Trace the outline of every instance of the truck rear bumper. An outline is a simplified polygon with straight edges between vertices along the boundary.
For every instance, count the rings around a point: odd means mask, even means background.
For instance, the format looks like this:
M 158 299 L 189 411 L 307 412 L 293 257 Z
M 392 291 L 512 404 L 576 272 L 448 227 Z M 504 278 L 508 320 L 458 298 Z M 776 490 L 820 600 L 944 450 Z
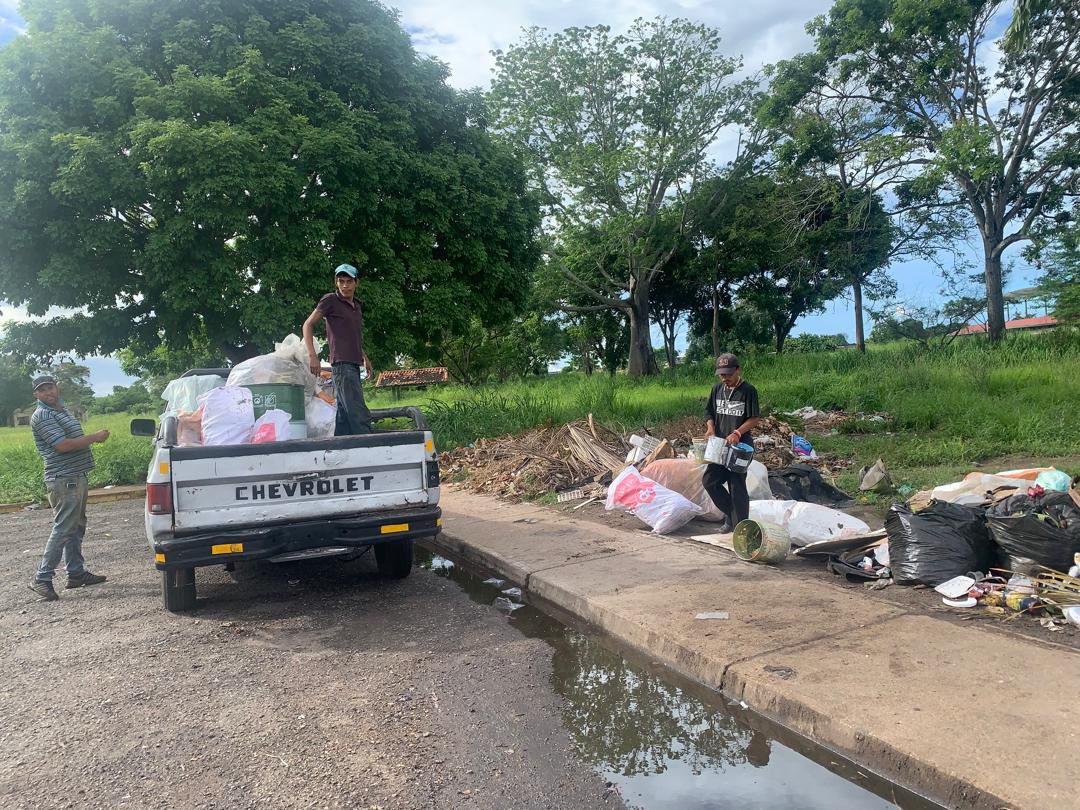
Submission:
M 434 536 L 441 528 L 441 509 L 436 505 L 347 517 L 308 521 L 261 527 L 252 527 L 187 536 L 154 543 L 155 563 L 156 570 L 166 570 L 224 564 L 237 561 L 266 559 L 280 554 L 327 546 L 360 547 L 385 542 Z

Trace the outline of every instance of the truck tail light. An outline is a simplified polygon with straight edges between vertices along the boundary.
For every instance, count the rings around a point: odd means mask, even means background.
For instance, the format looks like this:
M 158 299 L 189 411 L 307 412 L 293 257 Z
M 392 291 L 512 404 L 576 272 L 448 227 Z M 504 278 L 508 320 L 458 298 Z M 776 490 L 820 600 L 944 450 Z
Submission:
M 147 484 L 147 511 L 153 515 L 171 515 L 173 512 L 173 504 L 171 487 L 171 483 L 155 483 Z
M 427 461 L 427 476 L 426 487 L 430 489 L 440 487 L 440 480 L 439 461 L 436 459 L 432 459 Z

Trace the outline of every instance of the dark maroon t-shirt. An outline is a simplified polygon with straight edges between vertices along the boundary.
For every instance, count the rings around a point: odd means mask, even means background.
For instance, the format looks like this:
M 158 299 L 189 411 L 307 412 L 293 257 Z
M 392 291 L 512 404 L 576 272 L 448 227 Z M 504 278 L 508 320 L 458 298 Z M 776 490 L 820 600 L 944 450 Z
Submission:
M 322 297 L 318 303 L 317 308 L 324 316 L 330 349 L 330 363 L 347 362 L 363 366 L 363 315 L 359 302 L 355 298 L 351 303 L 340 296 L 336 291 Z

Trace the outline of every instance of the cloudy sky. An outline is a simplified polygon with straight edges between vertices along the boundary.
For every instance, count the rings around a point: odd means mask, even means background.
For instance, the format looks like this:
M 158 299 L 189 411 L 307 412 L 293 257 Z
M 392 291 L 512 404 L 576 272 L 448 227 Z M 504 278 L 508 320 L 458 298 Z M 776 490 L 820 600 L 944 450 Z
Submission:
M 575 0 L 402 0 L 389 4 L 398 9 L 403 26 L 409 31 L 418 50 L 443 60 L 451 69 L 450 83 L 461 88 L 488 86 L 494 61 L 490 51 L 502 49 L 519 40 L 522 28 L 535 25 L 554 30 L 575 26 L 606 24 L 617 30 L 628 26 L 636 17 L 675 16 L 698 20 L 720 31 L 728 54 L 742 56 L 745 72 L 754 73 L 763 66 L 791 56 L 811 46 L 805 30 L 806 21 L 828 10 L 832 0 L 755 0 L 746 3 L 729 0 L 616 0 L 604 3 Z M 910 263 L 892 268 L 901 285 L 901 298 L 917 304 L 927 303 L 939 286 L 936 271 L 923 263 Z M 838 299 L 824 314 L 802 319 L 794 332 L 833 333 L 843 332 L 853 338 L 851 303 Z M 114 385 L 128 382 L 115 362 L 105 358 L 93 362 L 95 390 L 105 393 Z M 22 27 L 14 0 L 0 0 L 0 46 L 18 34 Z M 1031 279 L 1030 269 L 1020 266 L 1014 271 L 1011 287 L 1025 286 Z M 12 309 L 4 308 L 4 317 L 12 316 Z

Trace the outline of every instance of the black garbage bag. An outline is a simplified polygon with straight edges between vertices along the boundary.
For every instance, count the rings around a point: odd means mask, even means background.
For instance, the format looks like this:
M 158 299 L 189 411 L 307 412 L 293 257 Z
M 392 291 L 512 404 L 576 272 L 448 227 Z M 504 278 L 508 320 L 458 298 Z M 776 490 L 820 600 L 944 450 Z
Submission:
M 819 471 L 811 466 L 803 464 L 794 464 L 769 471 L 768 476 L 770 489 L 775 498 L 783 500 L 792 500 L 815 503 L 822 505 L 831 506 L 852 500 L 851 496 L 826 482 Z
M 890 564 L 894 580 L 899 584 L 922 584 L 933 586 L 972 571 L 986 571 L 996 564 L 996 553 L 986 525 L 986 518 L 983 509 L 933 500 L 927 508 L 917 513 L 911 511 L 906 504 L 893 504 L 884 523 L 888 538 Z
M 1067 493 L 1051 491 L 1041 496 L 1015 495 L 996 504 L 988 510 L 988 521 L 991 534 L 994 540 L 1007 556 L 1007 564 L 1010 570 L 1022 573 L 1033 573 L 1039 565 L 1065 572 L 1073 563 L 1073 556 L 1080 551 L 1080 508 Z

